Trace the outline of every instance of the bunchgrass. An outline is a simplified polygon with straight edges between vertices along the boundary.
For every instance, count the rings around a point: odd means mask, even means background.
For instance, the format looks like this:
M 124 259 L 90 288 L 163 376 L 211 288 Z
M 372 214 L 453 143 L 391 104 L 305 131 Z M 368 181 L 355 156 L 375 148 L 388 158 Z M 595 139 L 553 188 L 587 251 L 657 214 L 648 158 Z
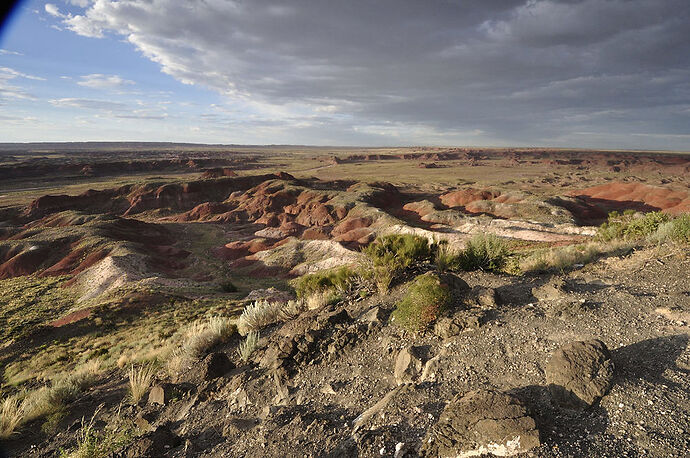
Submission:
M 244 340 L 239 344 L 237 351 L 239 356 L 242 361 L 247 362 L 253 353 L 259 346 L 259 332 L 255 331 L 250 331 L 246 336 Z
M 152 383 L 155 373 L 155 367 L 151 364 L 147 364 L 136 366 L 132 364 L 128 373 L 129 383 L 129 392 L 133 403 L 138 404 L 139 402 L 148 391 Z

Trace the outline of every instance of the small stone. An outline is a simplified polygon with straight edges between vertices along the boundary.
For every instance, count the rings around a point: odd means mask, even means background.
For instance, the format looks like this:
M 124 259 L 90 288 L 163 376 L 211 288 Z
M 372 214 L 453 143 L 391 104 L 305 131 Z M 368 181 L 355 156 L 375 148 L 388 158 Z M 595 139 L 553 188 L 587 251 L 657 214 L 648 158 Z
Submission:
M 422 370 L 423 364 L 420 347 L 410 346 L 400 351 L 396 359 L 395 365 L 394 376 L 397 384 L 399 385 L 407 383 L 413 383 Z
M 165 405 L 169 399 L 169 395 L 166 391 L 165 387 L 161 385 L 157 385 L 152 387 L 149 394 L 148 400 L 148 404 L 152 404 Z
M 532 295 L 540 301 L 547 301 L 554 300 L 558 299 L 562 297 L 566 294 L 565 289 L 565 283 L 563 279 L 559 278 L 555 278 L 548 283 L 539 287 L 534 287 L 532 290 Z
M 487 309 L 494 309 L 497 304 L 497 297 L 495 289 L 491 288 L 481 287 L 482 286 L 474 288 L 477 299 L 477 301 L 482 308 Z
M 327 383 L 320 389 L 321 393 L 325 394 L 329 394 L 333 395 L 337 394 L 332 384 L 331 383 Z

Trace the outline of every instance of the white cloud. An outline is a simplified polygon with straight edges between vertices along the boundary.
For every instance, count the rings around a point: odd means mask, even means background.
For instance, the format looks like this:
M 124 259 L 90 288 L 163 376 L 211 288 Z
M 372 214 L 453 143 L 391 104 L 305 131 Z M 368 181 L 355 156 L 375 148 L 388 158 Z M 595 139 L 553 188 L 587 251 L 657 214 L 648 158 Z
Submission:
M 0 49 L 0 55 L 13 55 L 22 56 L 23 54 L 19 52 L 9 50 L 5 49 Z
M 129 85 L 135 84 L 134 81 L 124 79 L 117 75 L 90 74 L 79 77 L 82 79 L 77 82 L 78 85 L 95 89 L 119 89 Z
M 53 99 L 48 101 L 53 105 L 59 107 L 70 107 L 75 108 L 90 109 L 109 112 L 121 111 L 125 111 L 128 107 L 125 103 L 94 99 L 74 98 L 61 98 L 59 99 Z
M 62 25 L 84 37 L 118 36 L 181 83 L 207 87 L 222 95 L 235 114 L 223 114 L 228 123 L 254 121 L 257 134 L 288 135 L 291 126 L 316 142 L 334 139 L 325 127 L 340 131 L 337 137 L 357 144 L 365 140 L 410 138 L 414 134 L 420 143 L 447 138 L 455 142 L 501 139 L 518 144 L 531 144 L 535 138 L 569 138 L 562 133 L 599 128 L 615 129 L 616 139 L 625 138 L 633 127 L 642 133 L 669 128 L 681 136 L 688 132 L 688 126 L 675 118 L 678 107 L 690 104 L 690 55 L 684 45 L 690 41 L 690 4 L 685 0 L 522 0 L 481 1 L 351 0 L 345 2 L 256 0 L 248 1 L 214 0 L 101 0 L 76 2 L 86 9 L 81 13 L 63 14 L 51 3 L 45 11 L 61 20 Z M 128 84 L 100 74 L 93 82 L 85 79 L 78 83 L 85 87 L 113 88 Z
M 58 7 L 54 4 L 48 3 L 46 3 L 44 7 L 45 10 L 49 15 L 60 18 L 67 18 L 68 16 L 63 14 L 60 12 Z

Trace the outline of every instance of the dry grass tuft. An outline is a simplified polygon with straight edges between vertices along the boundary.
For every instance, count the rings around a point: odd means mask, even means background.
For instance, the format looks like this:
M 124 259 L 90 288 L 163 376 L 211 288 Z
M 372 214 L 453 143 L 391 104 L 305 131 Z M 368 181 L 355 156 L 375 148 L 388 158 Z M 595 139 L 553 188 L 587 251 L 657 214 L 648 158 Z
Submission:
M 202 357 L 213 347 L 227 340 L 233 333 L 235 329 L 232 319 L 225 317 L 220 316 L 213 317 L 205 321 L 199 321 L 194 323 L 190 326 L 185 334 L 183 346 L 182 346 L 184 353 L 193 358 L 198 358 Z
M 237 350 L 238 354 L 242 361 L 247 362 L 254 351 L 258 348 L 259 344 L 259 332 L 255 331 L 250 331 L 247 335 L 244 341 L 241 342 Z
M 278 314 L 278 319 L 281 321 L 288 321 L 293 319 L 300 315 L 306 308 L 305 301 L 300 299 L 296 300 L 291 300 L 286 303 L 280 310 Z
M 247 306 L 242 313 L 237 323 L 237 327 L 240 334 L 244 336 L 251 331 L 258 331 L 267 326 L 277 321 L 281 310 L 284 305 L 278 302 L 270 302 L 261 300 L 253 303 Z
M 129 388 L 131 397 L 134 404 L 137 404 L 147 392 L 151 385 L 155 372 L 154 368 L 152 364 L 148 364 L 137 367 L 131 364 L 129 374 Z
M 91 386 L 98 381 L 101 371 L 101 363 L 97 360 L 92 360 L 78 367 L 71 373 L 65 376 L 53 379 L 51 387 L 46 386 L 31 392 L 26 396 L 22 404 L 24 413 L 24 417 L 23 422 L 27 422 L 37 418 L 52 414 L 64 408 L 66 404 L 72 401 L 84 390 Z
M 564 270 L 578 264 L 586 264 L 591 262 L 602 256 L 609 256 L 622 254 L 628 252 L 630 248 L 630 244 L 622 241 L 611 241 L 609 242 L 593 242 L 582 244 L 557 247 L 545 250 L 540 250 L 533 253 L 520 261 L 519 267 L 522 272 L 543 272 L 551 270 Z
M 5 439 L 13 435 L 22 422 L 24 417 L 23 406 L 19 395 L 14 395 L 4 399 L 0 405 L 0 439 Z

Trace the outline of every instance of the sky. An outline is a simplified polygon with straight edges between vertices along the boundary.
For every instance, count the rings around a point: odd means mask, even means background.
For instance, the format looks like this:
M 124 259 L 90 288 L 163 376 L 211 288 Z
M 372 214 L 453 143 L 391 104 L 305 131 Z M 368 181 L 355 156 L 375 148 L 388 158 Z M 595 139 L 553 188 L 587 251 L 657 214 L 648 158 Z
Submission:
M 0 31 L 0 142 L 31 141 L 160 141 L 241 144 L 520 146 L 690 150 L 690 0 L 309 0 L 58 0 L 22 1 Z

